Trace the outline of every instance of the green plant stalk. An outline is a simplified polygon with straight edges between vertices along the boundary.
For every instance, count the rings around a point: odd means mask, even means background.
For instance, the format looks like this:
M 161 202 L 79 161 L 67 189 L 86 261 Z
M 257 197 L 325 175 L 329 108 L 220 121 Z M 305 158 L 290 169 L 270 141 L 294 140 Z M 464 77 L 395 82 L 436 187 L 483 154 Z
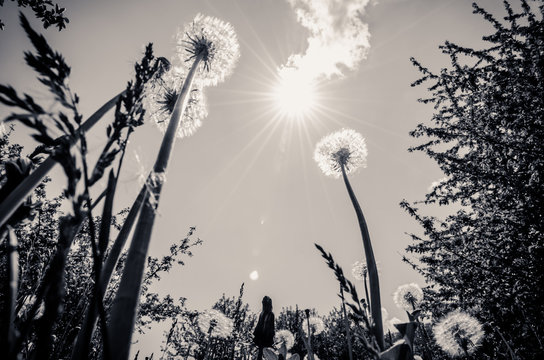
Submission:
M 86 202 L 89 209 L 86 213 L 89 226 L 89 231 L 93 262 L 94 281 L 93 292 L 90 301 L 91 307 L 96 307 L 99 313 L 102 330 L 104 335 L 102 340 L 104 349 L 103 354 L 104 359 L 109 360 L 109 348 L 108 344 L 109 338 L 107 334 L 106 312 L 102 302 L 103 295 L 100 290 L 100 276 L 101 272 L 103 255 L 99 249 L 100 245 L 100 239 L 96 240 L 96 228 L 92 212 L 92 206 L 89 191 L 90 186 L 89 179 L 89 175 L 86 157 L 87 149 L 87 144 L 84 135 L 80 133 L 81 153 L 82 160 Z M 107 223 L 107 230 L 109 238 L 109 227 L 111 223 L 111 215 L 115 190 L 115 177 L 112 169 L 109 176 L 107 189 L 108 193 L 105 202 L 103 210 L 102 224 Z M 101 228 L 101 236 L 103 236 Z
M 370 302 L 368 289 L 367 280 L 367 275 L 364 275 L 363 279 L 365 294 L 366 302 L 367 302 L 366 307 L 367 315 L 368 313 L 368 309 L 370 309 L 371 304 Z
M 95 271 L 100 270 L 100 274 L 95 275 L 95 282 L 93 291 L 89 302 L 86 308 L 86 314 L 92 313 L 96 314 L 97 306 L 104 306 L 98 302 L 102 301 L 104 292 L 101 280 L 101 271 L 104 254 L 108 242 L 111 224 L 113 201 L 115 192 L 116 178 L 112 169 L 110 170 L 104 205 L 100 225 L 98 246 L 93 242 L 93 255 L 96 254 L 93 258 L 95 263 L 94 266 Z M 78 335 L 76 343 L 73 349 L 72 356 L 75 354 L 77 359 L 87 359 L 89 352 L 89 345 L 93 330 L 94 324 L 94 317 L 89 321 L 84 321 Z M 87 320 L 87 314 L 86 316 L 84 320 Z
M 150 189 L 145 194 L 142 208 L 128 253 L 119 288 L 113 303 L 112 308 L 109 333 L 111 337 L 110 344 L 117 344 L 111 350 L 112 360 L 128 359 L 133 331 L 138 305 L 143 274 L 145 266 L 149 244 L 163 181 L 150 181 Z M 202 52 L 195 59 L 184 83 L 176 103 L 153 170 L 154 174 L 164 174 L 166 170 L 176 137 L 177 131 L 187 104 L 196 70 L 203 57 Z M 151 204 L 149 195 L 155 196 L 155 202 Z
M 0 227 L 3 226 L 21 204 L 41 182 L 43 179 L 58 162 L 50 155 L 44 162 L 17 186 L 0 205 Z M 114 97 L 106 103 L 85 121 L 77 131 L 85 133 L 90 130 L 109 110 L 113 108 L 123 92 Z M 77 138 L 71 140 L 72 147 L 77 142 Z
M 74 216 L 67 215 L 59 219 L 59 238 L 56 251 L 47 270 L 46 278 L 44 278 L 43 292 L 36 295 L 37 301 L 43 296 L 45 306 L 44 313 L 37 324 L 36 353 L 50 355 L 52 348 L 52 330 L 54 326 L 60 310 L 59 304 L 63 301 L 65 291 L 64 284 L 64 274 L 66 266 L 66 259 L 73 240 L 79 231 L 84 218 L 79 213 Z M 31 312 L 31 317 L 36 312 Z
M 351 333 L 350 329 L 349 320 L 347 316 L 343 287 L 341 285 L 340 287 L 340 291 L 342 303 L 342 308 L 344 320 L 345 330 L 346 328 L 346 335 L 348 348 L 349 360 L 353 360 L 353 355 L 351 339 Z
M 144 185 L 141 190 L 132 206 L 122 227 L 115 241 L 112 246 L 103 266 L 100 279 L 101 294 L 105 295 L 107 287 L 123 248 L 133 227 L 137 217 L 140 211 L 144 196 L 146 192 L 146 186 Z M 88 354 L 84 349 L 86 345 L 92 337 L 95 329 L 95 324 L 97 320 L 97 308 L 94 306 L 88 308 L 74 347 L 72 351 L 72 360 L 77 360 L 87 358 Z M 91 332 L 88 330 L 92 322 Z
M 312 331 L 309 321 L 309 316 L 307 313 L 307 317 L 308 335 L 307 345 L 308 356 L 308 360 L 314 360 L 313 353 L 313 351 L 311 343 L 311 339 Z
M 383 351 L 385 347 L 383 332 L 383 326 L 381 312 L 381 305 L 379 285 L 379 281 L 376 263 L 374 256 L 367 225 L 363 213 L 347 177 L 343 163 L 341 165 L 341 169 L 344 181 L 350 198 L 354 207 L 358 220 L 361 232 L 365 255 L 368 268 L 368 272 L 370 289 L 371 312 L 374 325 L 372 331 L 376 338 L 377 343 L 381 350 Z
M 13 354 L 13 348 L 16 336 L 15 321 L 16 316 L 15 309 L 17 300 L 18 278 L 19 269 L 18 268 L 18 248 L 17 250 L 18 243 L 16 235 L 12 227 L 8 226 L 6 231 L 7 239 L 6 269 L 8 273 L 7 278 L 9 282 L 7 290 L 7 294 L 6 298 L 7 302 L 7 306 L 5 306 L 7 316 L 5 325 L 7 329 L 5 330 L 6 336 L 8 354 Z M 2 329 L 2 330 L 4 334 L 4 329 Z
M 144 185 L 132 206 L 114 244 L 110 250 L 110 254 L 106 258 L 105 263 L 101 271 L 99 285 L 99 290 L 103 302 L 107 288 L 113 272 L 129 234 L 132 229 L 137 216 L 140 210 L 144 195 L 147 187 Z M 85 310 L 85 317 L 73 348 L 71 358 L 73 360 L 88 359 L 88 347 L 94 333 L 95 329 L 97 313 L 97 308 L 88 304 Z M 115 176 L 111 190 L 109 186 L 101 195 L 102 198 L 107 192 L 111 199 L 107 198 L 102 218 L 108 218 L 107 229 L 104 222 L 101 223 L 100 243 L 104 244 L 109 238 L 109 230 L 111 223 L 111 211 L 113 200 L 121 169 L 126 152 L 126 145 L 122 147 L 122 153 L 117 168 L 117 176 Z M 130 127 L 126 135 L 124 143 L 128 143 L 130 136 L 134 130 Z M 107 244 L 101 250 L 101 258 L 104 259 Z M 106 209 L 109 209 L 106 216 Z

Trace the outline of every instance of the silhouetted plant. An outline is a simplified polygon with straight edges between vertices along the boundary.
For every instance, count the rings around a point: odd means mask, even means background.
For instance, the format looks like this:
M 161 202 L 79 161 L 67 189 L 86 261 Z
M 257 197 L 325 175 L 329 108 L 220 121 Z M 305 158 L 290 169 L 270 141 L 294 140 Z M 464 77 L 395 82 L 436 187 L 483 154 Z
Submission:
M 100 179 L 119 153 L 123 153 L 127 139 L 134 127 L 141 124 L 143 117 L 141 99 L 144 85 L 156 72 L 160 62 L 155 60 L 149 45 L 142 63 L 136 65 L 136 81 L 129 83 L 125 92 L 116 98 L 117 102 L 114 123 L 107 128 L 107 143 L 94 167 L 90 168 L 86 159 L 87 147 L 85 135 L 89 122 L 96 122 L 106 110 L 94 115 L 88 122 L 82 125 L 82 117 L 78 111 L 79 97 L 70 90 L 67 80 L 71 70 L 60 54 L 52 49 L 43 36 L 33 30 L 22 13 L 20 17 L 22 26 L 35 48 L 35 52 L 25 52 L 25 61 L 39 74 L 38 79 L 52 94 L 55 106 L 44 106 L 37 103 L 31 95 L 19 96 L 16 90 L 9 86 L 0 85 L 0 102 L 23 111 L 11 114 L 3 121 L 19 121 L 36 132 L 32 135 L 40 145 L 32 155 L 34 159 L 38 153 L 48 154 L 63 167 L 68 182 L 63 194 L 71 204 L 71 213 L 59 218 L 59 238 L 51 259 L 35 292 L 35 300 L 28 311 L 27 318 L 19 325 L 19 336 L 10 338 L 8 359 L 15 358 L 33 326 L 37 328 L 36 353 L 51 355 L 53 329 L 60 313 L 60 305 L 65 297 L 64 275 L 69 250 L 84 221 L 88 222 L 90 243 L 93 259 L 94 288 L 93 292 L 100 315 L 102 330 L 106 331 L 105 314 L 100 295 L 100 269 L 104 252 L 108 242 L 113 196 L 122 161 L 121 155 L 116 176 L 111 172 L 103 215 L 103 229 L 97 236 L 92 210 L 96 203 L 91 203 L 89 188 Z M 5 222 L 20 208 L 19 203 L 14 202 L 1 211 Z M 25 187 L 23 200 L 43 177 L 41 173 L 34 185 Z M 45 305 L 43 315 L 35 321 L 35 314 L 43 300 Z M 79 141 L 78 152 L 72 153 L 71 146 Z M 21 175 L 28 175 L 25 180 L 34 175 L 28 171 Z M 78 188 L 81 178 L 83 186 Z M 61 136 L 52 136 L 55 132 Z
M 347 174 L 357 170 L 361 166 L 366 166 L 366 162 L 367 150 L 364 138 L 358 133 L 350 129 L 342 129 L 342 130 L 332 133 L 324 137 L 316 146 L 314 154 L 314 159 L 325 175 L 337 178 L 342 177 L 356 213 L 362 237 L 369 279 L 370 289 L 370 307 L 373 323 L 371 328 L 374 333 L 377 343 L 380 349 L 384 349 L 383 328 L 381 316 L 381 304 L 378 273 L 368 229 L 362 210 L 354 193 L 348 179 Z
M 404 200 L 401 205 L 419 224 L 423 233 L 410 235 L 413 241 L 406 251 L 415 258 L 405 258 L 427 281 L 422 309 L 436 318 L 457 309 L 469 312 L 483 324 L 487 336 L 474 356 L 498 359 L 511 358 L 511 350 L 522 359 L 539 359 L 544 357 L 543 335 L 544 327 L 544 273 L 541 269 L 544 257 L 544 188 L 542 184 L 544 143 L 542 120 L 544 116 L 544 56 L 544 4 L 540 1 L 503 1 L 505 13 L 499 17 L 473 3 L 473 12 L 483 17 L 485 24 L 490 26 L 490 34 L 482 37 L 483 45 L 479 48 L 466 47 L 446 41 L 439 50 L 449 58 L 449 65 L 435 71 L 412 59 L 421 76 L 412 86 L 425 85 L 429 95 L 419 101 L 434 107 L 434 113 L 428 123 L 420 123 L 410 134 L 422 142 L 409 150 L 423 153 L 436 162 L 445 176 L 432 184 L 423 200 L 413 203 Z M 436 205 L 444 206 L 449 215 L 442 218 L 424 213 Z
M 65 28 L 67 23 L 69 23 L 69 19 L 64 16 L 65 8 L 59 7 L 58 4 L 54 4 L 51 0 L 10 0 L 13 2 L 17 1 L 17 6 L 25 8 L 26 7 L 30 7 L 34 13 L 36 17 L 42 21 L 44 28 L 48 28 L 49 26 L 54 25 L 59 29 L 59 31 Z M 0 30 L 4 30 L 5 25 L 0 18 Z M 0 0 L 0 7 L 4 6 L 5 0 Z

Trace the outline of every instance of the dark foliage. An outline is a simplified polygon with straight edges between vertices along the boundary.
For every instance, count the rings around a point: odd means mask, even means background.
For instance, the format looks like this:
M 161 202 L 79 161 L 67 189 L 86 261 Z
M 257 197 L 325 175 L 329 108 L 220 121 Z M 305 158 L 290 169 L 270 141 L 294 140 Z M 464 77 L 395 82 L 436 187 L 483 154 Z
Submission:
M 54 4 L 51 0 L 10 0 L 13 2 L 17 1 L 17 6 L 24 8 L 28 7 L 32 9 L 36 17 L 42 21 L 44 28 L 47 28 L 52 25 L 56 26 L 60 30 L 64 29 L 69 22 L 69 19 L 64 16 L 65 8 L 59 7 L 58 4 Z M 4 29 L 5 25 L 0 18 L 0 30 Z M 4 0 L 0 0 L 0 7 L 4 6 Z
M 34 31 L 25 17 L 21 14 L 20 18 L 22 26 L 34 47 L 34 51 L 25 52 L 25 61 L 38 75 L 38 80 L 46 87 L 53 98 L 53 105 L 40 105 L 28 94 L 19 95 L 11 86 L 0 85 L 0 103 L 20 110 L 11 114 L 3 121 L 18 121 L 35 131 L 33 137 L 41 145 L 32 153 L 32 160 L 38 161 L 37 154 L 42 153 L 48 154 L 63 167 L 68 183 L 63 195 L 71 204 L 71 212 L 55 219 L 57 241 L 47 240 L 53 246 L 40 248 L 44 261 L 40 277 L 33 285 L 33 297 L 27 310 L 14 323 L 9 325 L 11 333 L 17 335 L 10 342 L 9 358 L 15 358 L 19 354 L 30 351 L 56 358 L 61 357 L 65 348 L 72 345 L 74 333 L 57 334 L 56 330 L 66 314 L 72 311 L 83 311 L 89 307 L 97 307 L 102 332 L 106 332 L 106 309 L 102 302 L 100 280 L 101 266 L 105 250 L 108 246 L 109 230 L 113 221 L 111 211 L 115 187 L 120 171 L 126 143 L 134 128 L 142 124 L 144 112 L 141 104 L 145 83 L 157 74 L 161 73 L 165 63 L 162 58 L 154 59 L 151 45 L 147 46 L 143 59 L 135 67 L 136 79 L 128 83 L 126 90 L 117 97 L 114 122 L 107 129 L 107 143 L 94 168 L 90 168 L 86 160 L 87 148 L 85 132 L 104 115 L 108 107 L 103 107 L 83 124 L 78 109 L 79 98 L 66 84 L 71 69 L 65 62 L 62 55 L 52 49 L 43 36 Z M 91 268 L 80 269 L 75 272 L 89 275 L 86 286 L 78 290 L 76 304 L 65 303 L 73 290 L 67 282 L 66 274 L 70 271 L 70 254 L 73 244 L 79 250 L 90 250 L 90 262 L 79 262 L 80 266 L 92 265 Z M 90 187 L 101 179 L 106 169 L 112 165 L 118 154 L 121 154 L 116 174 L 111 170 L 105 198 L 106 198 L 100 229 L 92 214 L 93 204 L 90 197 Z M 2 192 L 6 193 L 31 171 L 26 161 L 16 159 L 3 167 Z M 184 254 L 190 245 L 186 243 L 180 245 L 178 254 Z M 85 238 L 86 243 L 73 243 L 78 233 Z M 168 264 L 164 263 L 154 272 L 165 271 Z M 42 315 L 36 316 L 42 303 L 45 307 Z M 80 145 L 75 152 L 71 148 L 77 141 Z M 23 235 L 20 248 L 22 244 L 28 237 Z M 21 284 L 29 280 L 23 277 Z M 75 316 L 78 322 L 81 316 Z
M 426 68 L 413 58 L 413 63 L 424 76 L 412 85 L 428 84 L 429 98 L 419 101 L 433 105 L 435 112 L 429 124 L 421 124 L 410 134 L 416 138 L 427 138 L 425 142 L 409 150 L 423 152 L 436 162 L 446 177 L 431 189 L 422 202 L 411 204 L 404 200 L 401 205 L 423 228 L 424 236 L 412 235 L 413 243 L 406 250 L 418 260 L 405 259 L 424 276 L 431 285 L 425 290 L 426 300 L 425 309 L 437 318 L 452 308 L 461 308 L 473 314 L 485 325 L 486 339 L 479 352 L 480 358 L 510 359 L 509 346 L 520 359 L 539 359 L 544 357 L 542 341 L 544 333 L 544 274 L 542 267 L 544 256 L 544 95 L 544 39 L 544 2 L 520 0 L 515 6 L 505 1 L 506 16 L 501 20 L 474 3 L 474 10 L 493 26 L 495 32 L 482 38 L 490 46 L 481 50 L 467 48 L 448 42 L 439 48 L 451 59 L 451 65 L 437 73 Z M 444 219 L 423 215 L 416 204 L 450 206 L 452 214 Z

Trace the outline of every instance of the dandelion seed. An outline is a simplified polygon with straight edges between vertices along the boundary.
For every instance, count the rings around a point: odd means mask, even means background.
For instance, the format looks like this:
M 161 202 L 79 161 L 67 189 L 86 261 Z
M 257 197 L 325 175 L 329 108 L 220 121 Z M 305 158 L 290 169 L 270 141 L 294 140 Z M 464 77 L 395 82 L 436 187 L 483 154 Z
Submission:
M 281 347 L 283 343 L 284 345 L 285 343 L 286 350 L 290 350 L 293 346 L 295 341 L 294 336 L 289 330 L 285 330 L 280 330 L 275 333 L 274 339 L 274 343 L 279 347 Z
M 480 344 L 483 339 L 484 333 L 482 325 L 473 315 L 457 310 L 450 313 L 443 318 L 433 327 L 433 331 L 437 344 L 448 354 L 452 356 L 459 356 L 472 354 Z
M 167 128 L 185 76 L 179 68 L 174 68 L 166 73 L 159 79 L 148 83 L 145 89 L 143 105 L 146 110 L 146 114 L 150 119 L 164 133 Z M 177 137 L 181 138 L 193 135 L 202 124 L 202 120 L 208 116 L 207 106 L 202 88 L 195 87 L 190 92 L 189 99 L 177 131 Z
M 412 283 L 399 286 L 394 294 L 394 301 L 397 306 L 402 309 L 408 312 L 414 311 L 419 305 L 423 299 L 423 292 L 421 288 L 415 283 Z
M 308 321 L 310 326 L 311 331 L 311 335 L 317 335 L 323 332 L 325 328 L 325 327 L 324 323 L 322 319 L 316 316 L 311 316 L 308 320 L 304 320 L 302 328 L 305 334 L 308 334 Z
M 223 338 L 228 338 L 232 334 L 233 328 L 233 320 L 229 318 L 222 312 L 214 309 L 210 310 L 206 310 L 198 316 L 198 325 L 201 331 L 206 334 L 210 334 L 211 337 Z
M 360 167 L 366 167 L 367 148 L 363 136 L 357 132 L 351 129 L 343 129 L 326 136 L 320 140 L 316 147 L 314 154 L 314 159 L 325 175 L 339 178 L 342 174 L 342 166 L 347 174 L 353 172 Z
M 363 280 L 367 276 L 368 270 L 367 266 L 365 262 L 357 261 L 352 265 L 352 273 L 353 277 L 357 280 Z
M 177 32 L 176 39 L 179 50 L 177 55 L 182 64 L 191 64 L 191 60 L 202 54 L 202 60 L 197 78 L 199 83 L 204 86 L 214 86 L 221 82 L 231 74 L 239 57 L 239 45 L 236 34 L 232 25 L 217 18 L 200 14 L 197 14 L 193 21 L 182 30 Z

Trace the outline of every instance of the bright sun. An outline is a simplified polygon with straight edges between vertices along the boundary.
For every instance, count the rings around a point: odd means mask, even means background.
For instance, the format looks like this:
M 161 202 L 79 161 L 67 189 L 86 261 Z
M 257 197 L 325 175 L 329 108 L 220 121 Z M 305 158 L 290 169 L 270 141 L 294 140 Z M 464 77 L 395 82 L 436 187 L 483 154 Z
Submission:
M 277 104 L 282 115 L 288 117 L 301 118 L 310 113 L 314 108 L 316 104 L 316 92 L 315 83 L 312 79 L 305 75 L 299 70 L 292 68 L 282 68 L 279 73 L 279 80 L 274 90 L 274 97 Z

